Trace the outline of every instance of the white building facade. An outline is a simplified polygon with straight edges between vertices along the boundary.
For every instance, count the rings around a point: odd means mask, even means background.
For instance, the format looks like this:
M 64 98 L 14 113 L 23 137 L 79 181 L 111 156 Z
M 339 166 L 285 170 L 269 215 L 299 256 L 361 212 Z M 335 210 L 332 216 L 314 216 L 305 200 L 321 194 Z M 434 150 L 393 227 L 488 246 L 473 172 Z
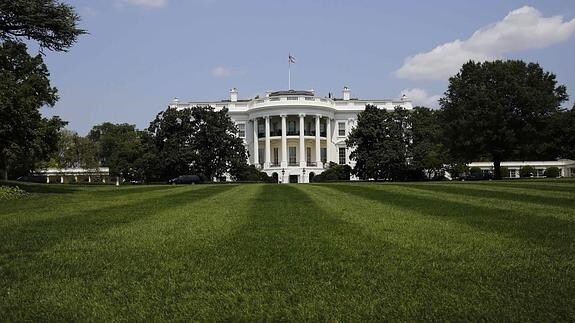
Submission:
M 180 103 L 176 98 L 170 106 L 179 109 L 210 105 L 217 109 L 228 108 L 230 117 L 238 127 L 239 133 L 249 154 L 248 163 L 276 178 L 281 183 L 307 183 L 316 175 L 320 174 L 330 162 L 355 166 L 349 157 L 351 153 L 344 142 L 357 122 L 357 115 L 364 110 L 366 105 L 374 105 L 381 109 L 393 110 L 397 105 L 409 110 L 413 108 L 411 103 L 405 96 L 400 100 L 362 100 L 351 97 L 350 88 L 344 87 L 341 98 L 323 97 L 316 97 L 313 91 L 286 91 L 268 92 L 264 96 L 246 100 L 238 100 L 238 92 L 235 88 L 231 90 L 229 100 Z
M 550 167 L 558 167 L 560 177 L 575 177 L 575 161 L 568 159 L 561 159 L 554 161 L 503 161 L 499 166 L 508 168 L 509 174 L 501 174 L 502 177 L 516 178 L 520 178 L 520 172 L 521 168 L 528 166 L 532 167 L 536 170 L 532 177 L 540 178 L 544 177 L 545 170 Z M 486 172 L 493 172 L 494 168 L 493 162 L 473 162 L 467 165 L 470 167 L 477 167 Z

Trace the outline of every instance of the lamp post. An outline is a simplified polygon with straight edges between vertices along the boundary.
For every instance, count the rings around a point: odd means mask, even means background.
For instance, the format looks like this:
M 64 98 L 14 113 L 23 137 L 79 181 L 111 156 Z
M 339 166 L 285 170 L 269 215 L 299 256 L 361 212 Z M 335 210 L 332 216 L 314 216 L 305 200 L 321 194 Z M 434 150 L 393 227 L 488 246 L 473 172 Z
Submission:
M 283 182 L 285 175 L 285 170 L 286 169 L 282 168 L 282 177 L 280 182 L 283 183 Z
M 305 183 L 305 176 L 306 170 L 304 166 L 302 173 L 302 183 Z

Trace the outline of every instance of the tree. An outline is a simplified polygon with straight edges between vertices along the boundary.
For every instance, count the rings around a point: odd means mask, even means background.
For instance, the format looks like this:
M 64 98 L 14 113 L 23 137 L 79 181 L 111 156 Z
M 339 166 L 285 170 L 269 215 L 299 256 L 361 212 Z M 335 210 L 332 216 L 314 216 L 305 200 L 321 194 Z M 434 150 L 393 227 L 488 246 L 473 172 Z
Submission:
M 569 110 L 565 110 L 558 113 L 553 117 L 549 125 L 550 137 L 554 139 L 549 142 L 553 145 L 553 150 L 559 158 L 575 159 L 575 105 Z
M 57 51 L 65 51 L 73 45 L 79 36 L 86 33 L 86 31 L 78 28 L 77 25 L 80 19 L 74 11 L 72 6 L 53 0 L 11 0 L 7 1 L 0 1 L 0 40 L 6 41 L 19 42 L 23 39 L 32 39 L 38 42 L 41 48 Z
M 347 146 L 353 149 L 349 157 L 357 162 L 352 172 L 362 179 L 387 179 L 394 180 L 405 179 L 408 169 L 408 147 L 411 141 L 411 134 L 409 130 L 408 119 L 409 112 L 403 108 L 397 107 L 391 112 L 384 109 L 379 109 L 375 106 L 367 105 L 365 110 L 359 114 L 357 127 L 353 129 L 346 142 Z
M 160 163 L 160 178 L 165 179 L 183 174 L 194 173 L 203 176 L 207 179 L 219 178 L 228 173 L 235 177 L 240 170 L 246 165 L 247 155 L 242 139 L 237 136 L 237 129 L 227 114 L 228 110 L 224 108 L 218 111 L 209 106 L 203 107 L 199 106 L 181 110 L 170 108 L 158 114 L 154 121 L 152 121 L 148 130 L 152 134 L 155 147 L 155 154 Z
M 56 150 L 50 155 L 49 160 L 45 161 L 41 166 L 43 168 L 49 167 L 62 168 L 78 168 L 93 169 L 98 167 L 99 163 L 97 155 L 97 148 L 96 144 L 87 138 L 79 135 L 75 132 L 67 129 L 62 129 L 59 133 L 59 137 Z
M 55 147 L 57 140 L 57 132 L 65 123 L 57 117 L 50 119 L 43 119 L 38 109 L 43 106 L 53 106 L 58 98 L 56 89 L 50 85 L 48 70 L 40 54 L 32 58 L 27 52 L 25 44 L 7 41 L 0 45 L 0 121 L 0 169 L 4 169 L 4 178 L 8 177 L 9 169 L 17 165 L 21 168 L 35 163 L 37 158 L 48 153 L 45 148 Z M 15 161 L 27 161 L 24 165 L 20 165 Z M 50 142 L 41 142 L 53 140 Z
M 425 107 L 416 107 L 409 113 L 409 123 L 411 130 L 412 142 L 410 146 L 411 162 L 412 167 L 426 173 L 427 178 L 439 177 L 442 173 L 448 160 L 447 153 L 441 140 L 442 134 L 441 123 L 439 117 L 439 111 L 430 109 Z
M 110 167 L 110 175 L 119 176 L 127 180 L 141 179 L 141 172 L 138 164 L 140 159 L 144 152 L 141 137 L 141 131 L 137 130 L 135 126 L 126 123 L 120 124 L 106 123 L 94 126 L 87 136 L 91 141 L 97 144 L 98 157 L 102 166 Z
M 560 111 L 560 104 L 568 99 L 565 86 L 557 84 L 555 75 L 545 71 L 537 64 L 511 60 L 477 63 L 471 61 L 463 65 L 459 73 L 450 78 L 448 88 L 440 102 L 442 119 L 444 130 L 445 145 L 453 156 L 468 162 L 480 157 L 489 157 L 494 163 L 495 179 L 501 179 L 500 166 L 501 160 L 517 158 L 524 159 L 539 158 L 544 155 L 539 144 L 552 139 L 542 135 L 552 116 Z
M 7 179 L 10 171 L 15 175 L 32 170 L 40 160 L 47 157 L 51 149 L 55 150 L 60 130 L 66 123 L 56 116 L 50 119 L 42 118 L 38 110 L 41 106 L 53 106 L 57 100 L 56 89 L 50 85 L 48 71 L 40 54 L 32 58 L 28 53 L 24 40 L 36 40 L 41 48 L 58 51 L 66 51 L 84 31 L 75 27 L 79 19 L 70 6 L 51 0 L 11 0 L 9 1 L 0 1 L 0 121 L 0 169 L 3 169 L 3 177 Z

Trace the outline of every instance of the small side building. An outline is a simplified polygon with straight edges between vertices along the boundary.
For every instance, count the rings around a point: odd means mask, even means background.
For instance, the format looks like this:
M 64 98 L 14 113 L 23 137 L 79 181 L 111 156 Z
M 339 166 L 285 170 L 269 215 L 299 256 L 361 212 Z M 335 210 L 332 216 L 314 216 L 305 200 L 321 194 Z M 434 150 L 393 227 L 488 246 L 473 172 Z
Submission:
M 501 162 L 501 167 L 505 167 L 509 170 L 509 174 L 502 174 L 502 177 L 519 178 L 520 170 L 523 167 L 530 166 L 535 169 L 534 177 L 545 177 L 544 174 L 545 170 L 550 167 L 556 167 L 559 169 L 561 177 L 575 177 L 575 161 L 568 159 L 560 159 L 555 161 L 507 161 Z M 488 171 L 493 172 L 494 169 L 493 162 L 473 162 L 468 165 L 470 167 L 478 167 L 484 172 Z
M 46 183 L 97 183 L 95 182 L 105 183 L 110 181 L 110 173 L 108 167 L 100 167 L 91 169 L 77 168 L 49 168 L 37 170 L 33 174 L 37 176 L 46 176 Z

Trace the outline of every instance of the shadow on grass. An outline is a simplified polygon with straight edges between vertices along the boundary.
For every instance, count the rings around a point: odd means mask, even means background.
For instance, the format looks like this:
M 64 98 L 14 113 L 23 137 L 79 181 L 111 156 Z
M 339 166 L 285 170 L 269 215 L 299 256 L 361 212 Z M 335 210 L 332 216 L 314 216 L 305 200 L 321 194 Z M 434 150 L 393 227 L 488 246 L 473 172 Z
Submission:
M 60 194 L 67 193 L 72 193 L 80 190 L 80 186 L 75 186 L 63 184 L 52 184 L 32 183 L 13 181 L 0 181 L 0 185 L 4 185 L 14 187 L 18 187 L 23 190 L 30 193 L 41 193 L 39 194 L 48 193 Z
M 511 190 L 506 192 L 500 191 L 489 191 L 488 188 L 493 186 L 502 187 L 495 184 L 487 186 L 483 189 L 473 187 L 463 184 L 459 185 L 431 184 L 414 185 L 406 184 L 405 187 L 431 192 L 438 192 L 461 195 L 462 196 L 476 197 L 519 202 L 526 202 L 538 204 L 545 206 L 555 206 L 567 208 L 575 208 L 575 199 L 569 199 L 558 197 L 540 196 L 515 193 Z
M 566 252 L 572 252 L 572 242 L 575 238 L 575 225 L 571 222 L 544 215 L 538 216 L 528 215 L 512 210 L 503 211 L 501 210 L 468 203 L 448 201 L 437 198 L 430 198 L 421 196 L 414 193 L 398 193 L 392 185 L 379 185 L 377 189 L 356 185 L 341 185 L 336 184 L 325 186 L 344 193 L 353 195 L 389 205 L 400 207 L 407 210 L 412 210 L 424 215 L 446 218 L 459 223 L 471 226 L 486 232 L 492 232 L 515 237 L 534 244 L 552 248 Z
M 558 179 L 556 180 L 528 180 L 516 182 L 517 181 L 490 182 L 475 182 L 474 184 L 484 185 L 485 186 L 494 185 L 498 185 L 498 187 L 513 188 L 542 191 L 575 193 L 575 180 Z M 554 183 L 559 185 L 553 185 Z
M 377 294 L 385 283 L 383 273 L 386 269 L 382 260 L 391 247 L 389 243 L 368 234 L 359 226 L 331 216 L 314 202 L 307 194 L 294 186 L 282 185 L 267 185 L 262 187 L 253 202 L 253 208 L 249 210 L 249 219 L 243 226 L 212 248 L 197 251 L 201 256 L 194 257 L 195 265 L 205 270 L 200 274 L 210 278 L 200 290 L 219 290 L 202 305 L 209 310 L 204 318 L 217 316 L 219 320 L 291 320 L 327 321 L 344 318 L 355 320 L 385 318 L 377 301 L 359 304 L 354 300 Z M 369 277 L 371 284 L 361 284 Z
M 77 239 L 98 239 L 94 236 L 113 227 L 130 223 L 152 216 L 166 209 L 177 207 L 181 205 L 197 203 L 207 198 L 234 188 L 234 186 L 203 186 L 195 189 L 162 196 L 155 198 L 117 206 L 94 209 L 87 211 L 79 210 L 63 217 L 48 218 L 26 223 L 22 225 L 0 226 L 0 254 L 7 255 L 11 253 L 16 257 L 23 252 L 30 252 L 34 253 L 43 250 L 48 249 L 62 241 Z M 5 257 L 3 261 L 10 261 Z M 89 203 L 93 201 L 85 201 Z

